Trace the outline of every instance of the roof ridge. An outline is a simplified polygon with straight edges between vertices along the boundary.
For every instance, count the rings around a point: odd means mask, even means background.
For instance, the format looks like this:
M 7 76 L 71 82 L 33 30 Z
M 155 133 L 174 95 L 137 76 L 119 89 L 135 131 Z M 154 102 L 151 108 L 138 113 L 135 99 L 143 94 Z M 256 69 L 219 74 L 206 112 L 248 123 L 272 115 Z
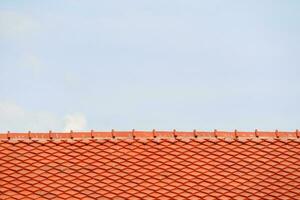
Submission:
M 58 139 L 62 140 L 71 139 L 146 139 L 165 138 L 169 139 L 192 138 L 222 139 L 300 139 L 300 134 L 298 130 L 293 131 L 262 131 L 256 130 L 252 132 L 233 130 L 235 131 L 219 131 L 215 129 L 214 131 L 199 131 L 195 130 L 191 131 L 178 131 L 174 129 L 173 131 L 158 131 L 154 129 L 151 131 L 142 131 L 134 129 L 130 131 L 115 131 L 114 129 L 110 131 L 80 131 L 76 132 L 72 131 L 68 132 L 30 132 L 16 133 L 10 132 L 4 133 L 0 133 L 0 141 L 3 140 L 47 140 Z

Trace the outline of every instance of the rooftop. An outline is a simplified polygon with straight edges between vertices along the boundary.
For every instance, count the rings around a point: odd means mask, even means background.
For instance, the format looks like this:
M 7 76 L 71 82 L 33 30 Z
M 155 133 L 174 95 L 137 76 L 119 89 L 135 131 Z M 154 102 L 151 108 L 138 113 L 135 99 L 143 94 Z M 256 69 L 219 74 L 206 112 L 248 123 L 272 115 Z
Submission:
M 58 133 L 53 132 L 43 133 L 6 133 L 0 134 L 0 199 L 129 199 L 190 199 L 297 199 L 300 195 L 300 136 L 298 131 L 290 132 L 279 131 L 267 132 L 263 131 L 245 132 L 235 131 L 229 132 L 216 130 L 211 132 L 199 131 L 184 132 L 180 131 L 136 131 L 112 131 L 105 132 L 80 132 Z

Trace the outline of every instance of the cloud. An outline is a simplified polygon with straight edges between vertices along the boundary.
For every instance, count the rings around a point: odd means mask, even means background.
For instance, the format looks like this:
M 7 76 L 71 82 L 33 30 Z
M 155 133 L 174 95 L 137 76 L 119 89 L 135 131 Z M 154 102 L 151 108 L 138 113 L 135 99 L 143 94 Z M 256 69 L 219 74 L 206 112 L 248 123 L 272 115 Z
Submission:
M 70 114 L 65 117 L 65 126 L 64 131 L 68 131 L 72 130 L 77 131 L 84 130 L 86 128 L 86 124 L 87 124 L 85 116 L 82 114 L 79 113 L 75 114 Z
M 24 34 L 33 33 L 37 26 L 37 25 L 36 21 L 32 18 L 30 16 L 10 11 L 0 11 L 0 37 L 2 36 L 7 37 L 24 36 Z
M 9 131 L 19 131 L 23 132 L 28 131 L 40 131 L 57 130 L 61 130 L 63 124 L 61 119 L 52 113 L 44 111 L 31 111 L 27 110 L 16 104 L 12 102 L 0 102 L 0 132 Z
M 25 132 L 29 131 L 38 132 L 45 132 L 50 130 L 57 131 L 68 131 L 72 130 L 76 131 L 85 130 L 87 123 L 86 117 L 81 113 L 69 114 L 64 117 L 55 115 L 55 114 L 45 111 L 35 111 L 27 110 L 13 102 L 5 102 L 1 101 L 0 104 L 0 132 L 12 131 L 13 132 Z

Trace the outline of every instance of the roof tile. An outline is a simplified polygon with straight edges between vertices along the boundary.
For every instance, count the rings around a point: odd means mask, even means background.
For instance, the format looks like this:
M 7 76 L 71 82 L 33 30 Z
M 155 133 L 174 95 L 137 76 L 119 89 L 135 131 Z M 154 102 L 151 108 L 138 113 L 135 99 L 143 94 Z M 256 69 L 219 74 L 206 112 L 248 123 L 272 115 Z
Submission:
M 300 195 L 300 140 L 297 132 L 284 132 L 280 131 L 268 132 L 261 131 L 251 132 L 228 132 L 216 130 L 212 132 L 192 131 L 188 132 L 180 131 L 132 131 L 122 132 L 118 131 L 104 132 L 37 133 L 12 133 L 0 135 L 0 189 L 1 199 L 97 199 L 175 199 L 275 199 L 297 199 Z

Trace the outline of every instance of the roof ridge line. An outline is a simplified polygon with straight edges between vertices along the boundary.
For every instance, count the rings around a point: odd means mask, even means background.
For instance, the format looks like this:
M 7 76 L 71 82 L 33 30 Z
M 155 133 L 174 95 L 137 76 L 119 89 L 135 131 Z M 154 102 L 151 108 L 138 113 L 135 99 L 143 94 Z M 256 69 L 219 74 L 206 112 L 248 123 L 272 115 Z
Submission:
M 235 130 L 233 131 L 219 131 L 215 129 L 214 131 L 199 131 L 195 130 L 191 131 L 178 131 L 174 129 L 173 131 L 158 131 L 154 129 L 151 131 L 142 131 L 134 129 L 130 131 L 116 131 L 113 129 L 110 131 L 81 131 L 73 132 L 75 131 L 65 132 L 51 132 L 53 131 L 45 132 L 26 132 L 20 133 L 14 132 L 0 133 L 0 141 L 3 140 L 54 140 L 61 139 L 59 140 L 74 139 L 153 139 L 157 138 L 166 139 L 195 138 L 218 139 L 300 139 L 300 133 L 298 129 L 294 131 L 260 131 L 256 129 L 254 132 L 240 131 Z

